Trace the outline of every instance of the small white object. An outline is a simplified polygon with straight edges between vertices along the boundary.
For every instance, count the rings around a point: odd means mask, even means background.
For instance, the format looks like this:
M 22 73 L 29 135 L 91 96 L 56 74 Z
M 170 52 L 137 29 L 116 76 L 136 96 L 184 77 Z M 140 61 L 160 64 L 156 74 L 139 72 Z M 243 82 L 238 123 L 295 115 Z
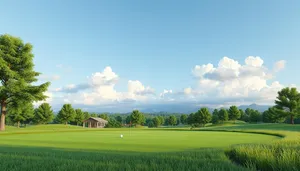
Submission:
M 123 138 L 123 135 L 121 133 L 120 137 Z

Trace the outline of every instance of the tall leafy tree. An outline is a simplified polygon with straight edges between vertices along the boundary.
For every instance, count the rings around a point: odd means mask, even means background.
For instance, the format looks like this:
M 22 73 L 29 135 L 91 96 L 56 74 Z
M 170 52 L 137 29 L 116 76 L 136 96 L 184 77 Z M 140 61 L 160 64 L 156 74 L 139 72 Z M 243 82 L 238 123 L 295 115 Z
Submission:
M 195 123 L 195 119 L 194 115 L 196 114 L 193 113 L 189 114 L 189 115 L 187 119 L 187 123 L 190 125 L 193 125 Z
M 204 127 L 205 125 L 206 124 L 210 122 L 211 120 L 211 114 L 207 108 L 202 108 L 196 112 L 194 116 L 195 118 L 195 122 L 200 125 Z
M 35 122 L 33 123 L 39 124 L 43 124 L 48 123 L 52 121 L 54 117 L 54 113 L 52 109 L 51 110 L 51 106 L 47 103 L 42 103 L 39 107 L 35 109 L 33 121 Z
M 250 114 L 249 121 L 255 123 L 262 121 L 261 120 L 261 113 L 257 110 L 252 110 Z
M 142 125 L 145 121 L 144 113 L 143 115 L 140 111 L 136 110 L 133 110 L 133 111 L 130 116 L 131 122 L 136 125 Z
M 100 114 L 99 117 L 103 119 L 108 121 L 109 119 L 108 115 L 106 114 Z
M 214 109 L 213 113 L 212 114 L 212 123 L 214 124 L 218 124 L 219 123 L 219 119 L 218 115 L 219 113 L 218 109 Z
M 154 117 L 152 120 L 153 123 L 155 127 L 158 127 L 162 124 L 160 119 L 158 118 L 160 117 Z
M 29 103 L 23 102 L 22 105 L 18 106 L 9 105 L 8 108 L 8 115 L 13 122 L 16 123 L 18 128 L 20 127 L 20 123 L 27 123 L 32 120 L 32 119 L 34 115 L 34 108 L 32 104 L 33 103 Z
M 162 125 L 165 123 L 165 118 L 162 116 L 158 116 L 158 118 L 159 118 Z
M 290 117 L 290 123 L 293 124 L 294 124 L 294 119 L 299 117 L 300 113 L 299 111 L 300 105 L 300 95 L 296 88 L 292 88 L 286 87 L 288 88 L 283 88 L 280 92 L 279 90 L 277 98 L 275 101 L 276 106 L 275 106 L 278 113 L 282 116 Z
M 83 122 L 84 118 L 84 114 L 82 110 L 80 109 L 76 109 L 75 112 L 75 116 L 74 121 L 76 122 L 77 126 Z
M 0 131 L 5 131 L 5 119 L 7 111 L 7 106 L 11 103 L 16 103 L 12 106 L 16 106 L 26 102 L 31 102 L 43 100 L 48 97 L 44 95 L 50 83 L 49 82 L 39 85 L 33 85 L 32 83 L 36 82 L 37 78 L 40 74 L 34 70 L 33 58 L 34 56 L 32 52 L 32 45 L 28 43 L 24 43 L 20 38 L 16 37 L 6 34 L 0 36 L 0 99 L 1 109 Z
M 219 120 L 223 122 L 226 121 L 228 121 L 228 113 L 226 109 L 220 109 L 218 115 Z
M 76 114 L 74 109 L 73 108 L 71 104 L 64 104 L 62 108 L 59 112 L 57 116 L 58 119 L 61 123 L 65 123 L 67 126 L 68 122 L 73 121 L 74 118 Z
M 183 113 L 180 117 L 180 122 L 183 124 L 187 124 L 187 120 L 188 116 L 184 114 Z
M 172 115 L 171 115 L 168 120 L 170 126 L 171 125 L 173 126 L 177 124 L 177 120 L 176 116 Z
M 272 107 L 269 108 L 269 109 L 263 112 L 262 117 L 263 122 L 268 123 L 280 123 L 284 122 L 285 118 L 286 117 L 281 116 L 276 110 L 276 108 Z
M 229 118 L 230 120 L 234 120 L 234 121 L 240 118 L 241 115 L 239 109 L 238 110 L 237 106 L 231 106 L 229 109 Z
M 84 120 L 86 120 L 90 118 L 90 116 L 89 112 L 84 112 Z

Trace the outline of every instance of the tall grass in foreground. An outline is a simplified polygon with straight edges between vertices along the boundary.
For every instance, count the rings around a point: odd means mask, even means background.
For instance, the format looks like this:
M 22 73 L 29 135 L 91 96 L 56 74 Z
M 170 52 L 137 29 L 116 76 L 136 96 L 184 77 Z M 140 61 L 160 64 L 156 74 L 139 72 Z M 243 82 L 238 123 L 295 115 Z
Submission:
M 237 163 L 247 167 L 255 167 L 259 170 L 264 171 L 296 171 L 300 170 L 300 142 L 295 140 L 290 141 L 284 141 L 272 144 L 266 145 L 242 145 L 234 147 L 226 152 L 226 153 L 230 159 Z
M 69 171 L 86 170 L 93 171 L 104 170 L 109 171 L 113 170 L 128 171 L 171 171 L 175 170 L 182 171 L 242 171 L 253 171 L 253 169 L 245 168 L 232 164 L 225 155 L 222 149 L 201 149 L 192 151 L 174 152 L 146 153 L 137 152 L 103 151 L 83 151 L 75 150 L 43 148 L 33 147 L 34 148 L 26 147 L 2 147 L 0 149 L 0 161 L 1 171 L 44 171 L 48 170 L 63 171 Z
M 285 138 L 281 140 L 268 144 L 261 144 L 257 145 L 253 144 L 232 146 L 230 149 L 225 152 L 228 157 L 233 161 L 237 163 L 246 167 L 256 168 L 257 170 L 264 171 L 296 171 L 300 170 L 300 144 L 299 133 L 297 132 L 279 131 L 277 133 L 285 136 Z M 275 133 L 275 131 L 259 131 L 265 133 Z

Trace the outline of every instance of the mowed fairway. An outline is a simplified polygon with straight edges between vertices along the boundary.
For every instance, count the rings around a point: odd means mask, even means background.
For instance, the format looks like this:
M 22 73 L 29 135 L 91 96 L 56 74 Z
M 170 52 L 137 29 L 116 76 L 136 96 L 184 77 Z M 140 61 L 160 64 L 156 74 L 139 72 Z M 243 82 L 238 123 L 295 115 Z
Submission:
M 227 147 L 233 144 L 251 143 L 268 142 L 278 138 L 273 136 L 258 134 L 239 133 L 227 132 L 183 131 L 177 131 L 167 130 L 163 131 L 159 130 L 152 131 L 148 130 L 132 130 L 125 129 L 121 130 L 113 130 L 89 131 L 67 132 L 53 132 L 41 133 L 19 134 L 1 136 L 0 145 L 10 145 L 38 147 L 49 147 L 85 150 L 89 150 L 122 151 L 149 152 L 172 151 L 179 151 L 203 148 L 212 148 Z M 119 137 L 122 133 L 123 138 Z

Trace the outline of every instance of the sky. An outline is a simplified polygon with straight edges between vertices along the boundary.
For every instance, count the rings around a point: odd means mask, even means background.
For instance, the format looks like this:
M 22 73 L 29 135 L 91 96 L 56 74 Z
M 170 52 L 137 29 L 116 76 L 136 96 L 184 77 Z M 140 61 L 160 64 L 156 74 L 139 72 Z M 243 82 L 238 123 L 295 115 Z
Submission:
M 154 0 L 150 1 L 130 0 L 109 0 L 105 1 L 93 0 L 88 1 L 80 0 L 73 1 L 69 0 L 38 1 L 0 0 L 0 34 L 9 34 L 20 38 L 26 43 L 31 43 L 33 47 L 35 69 L 41 73 L 38 84 L 48 81 L 52 83 L 46 94 L 50 97 L 45 101 L 54 106 L 59 107 L 66 103 L 79 106 L 84 106 L 88 109 L 104 106 L 111 108 L 117 108 L 124 111 L 152 104 L 192 104 L 200 106 L 219 106 L 249 104 L 273 104 L 279 90 L 288 86 L 299 87 L 300 81 L 297 77 L 300 60 L 300 1 L 259 0 L 245 1 L 234 0 L 228 1 L 217 0 L 189 1 Z

